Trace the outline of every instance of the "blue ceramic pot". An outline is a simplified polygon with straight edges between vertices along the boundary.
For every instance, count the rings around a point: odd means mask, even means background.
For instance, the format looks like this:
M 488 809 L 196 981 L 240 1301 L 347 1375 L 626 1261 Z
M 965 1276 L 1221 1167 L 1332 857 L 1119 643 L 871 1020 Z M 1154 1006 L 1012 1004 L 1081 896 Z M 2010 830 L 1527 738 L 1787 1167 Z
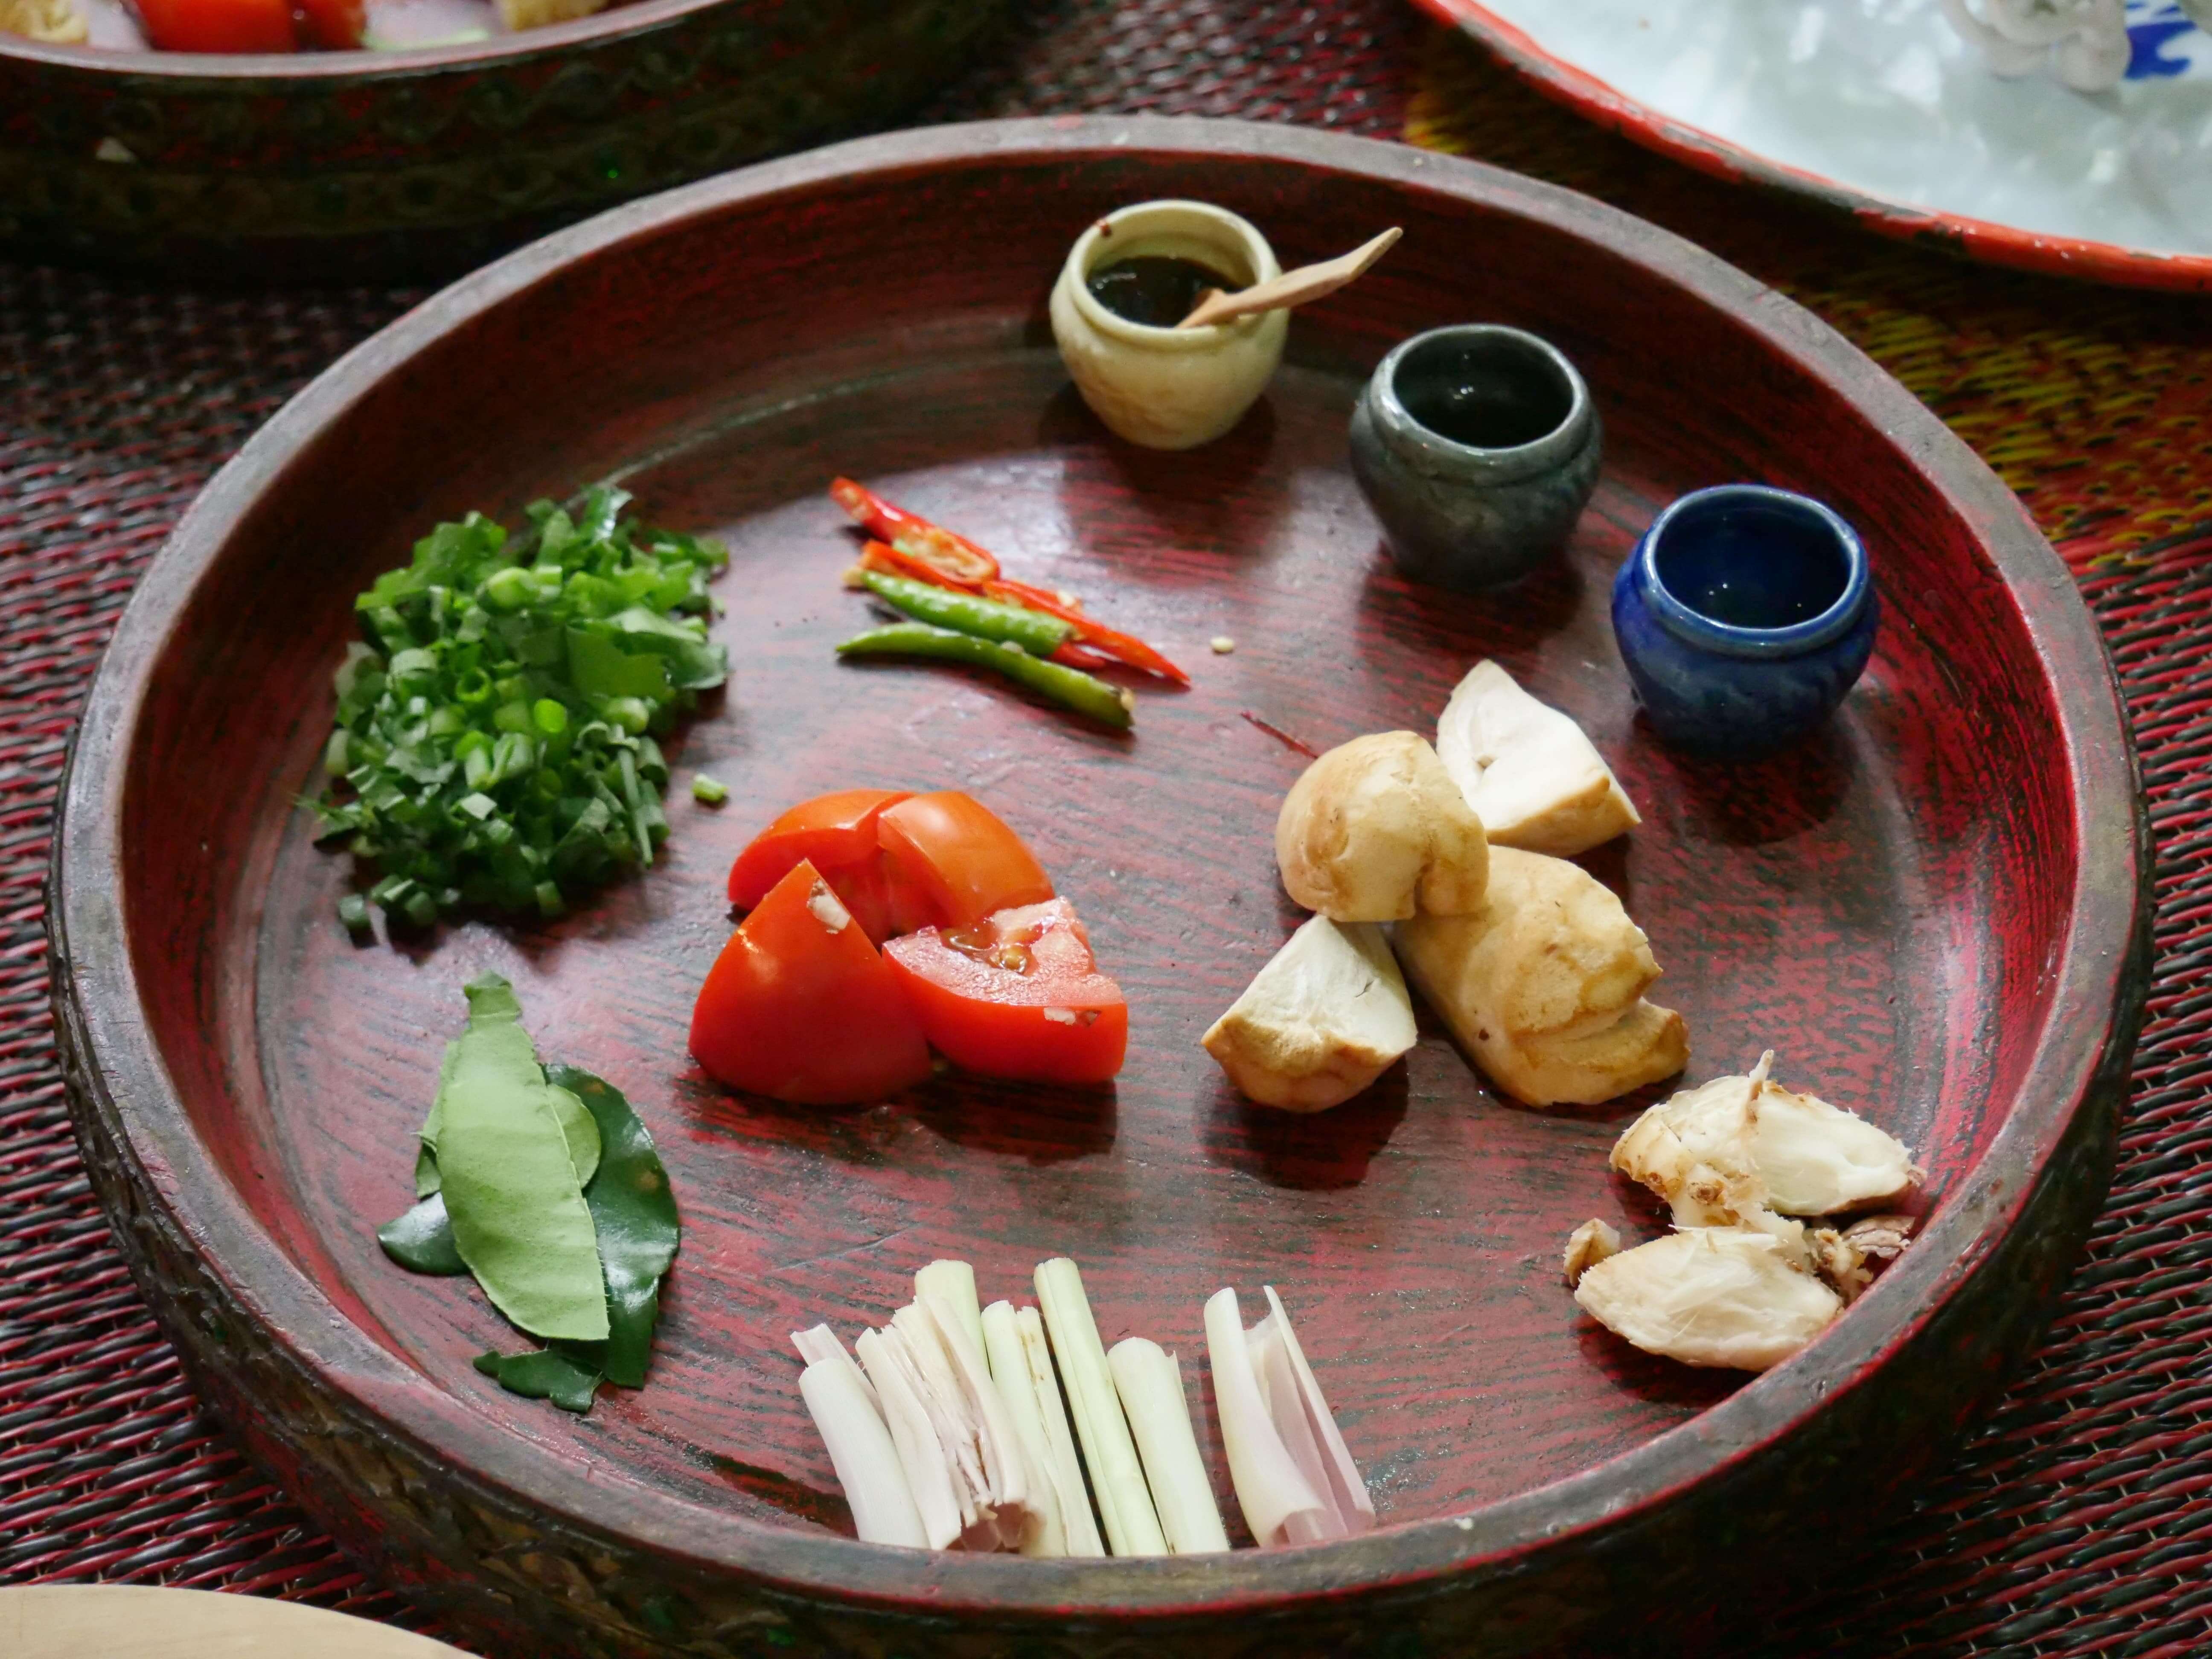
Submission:
M 1375 370 L 1353 413 L 1349 440 L 1353 470 L 1397 564 L 1415 580 L 1468 590 L 1492 586 L 1523 575 L 1565 539 L 1595 487 L 1601 449 L 1601 425 L 1583 379 L 1562 353 L 1537 337 L 1503 325 L 1469 325 L 1435 329 L 1400 343 Z
M 1863 545 L 1852 528 L 1830 508 L 1805 496 L 1754 484 L 1706 489 L 1681 497 L 1659 514 L 1618 574 L 1611 599 L 1614 631 L 1631 679 L 1652 724 L 1668 743 L 1701 753 L 1742 758 L 1768 753 L 1804 737 L 1827 719 L 1863 672 L 1872 653 L 1879 611 Z

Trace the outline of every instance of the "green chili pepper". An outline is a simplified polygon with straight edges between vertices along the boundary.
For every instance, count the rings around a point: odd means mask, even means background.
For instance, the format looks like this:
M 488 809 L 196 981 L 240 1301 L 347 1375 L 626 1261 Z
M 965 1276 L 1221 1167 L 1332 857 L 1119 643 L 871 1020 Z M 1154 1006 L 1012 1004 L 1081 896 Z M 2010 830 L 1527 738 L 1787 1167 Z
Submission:
M 906 655 L 952 661 L 996 671 L 1058 703 L 1119 730 L 1133 724 L 1134 700 L 1129 693 L 1083 672 L 1042 659 L 1008 644 L 917 622 L 878 628 L 842 642 L 836 648 L 841 656 Z
M 1049 658 L 1074 632 L 1071 624 L 1046 614 L 939 587 L 910 579 L 868 569 L 860 578 L 867 588 L 897 610 L 921 622 L 988 640 L 1013 644 L 1037 658 Z

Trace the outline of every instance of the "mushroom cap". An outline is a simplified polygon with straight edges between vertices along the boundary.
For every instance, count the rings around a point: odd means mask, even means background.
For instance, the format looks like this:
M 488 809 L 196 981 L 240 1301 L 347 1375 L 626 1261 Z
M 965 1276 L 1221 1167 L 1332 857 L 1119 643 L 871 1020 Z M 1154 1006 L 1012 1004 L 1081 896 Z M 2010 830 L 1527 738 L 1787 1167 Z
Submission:
M 1317 757 L 1297 780 L 1284 799 L 1276 830 L 1277 857 L 1285 889 L 1297 903 L 1340 922 L 1378 922 L 1406 920 L 1419 910 L 1450 916 L 1478 909 L 1487 889 L 1488 854 L 1482 824 L 1428 744 L 1412 732 L 1398 731 L 1357 738 Z

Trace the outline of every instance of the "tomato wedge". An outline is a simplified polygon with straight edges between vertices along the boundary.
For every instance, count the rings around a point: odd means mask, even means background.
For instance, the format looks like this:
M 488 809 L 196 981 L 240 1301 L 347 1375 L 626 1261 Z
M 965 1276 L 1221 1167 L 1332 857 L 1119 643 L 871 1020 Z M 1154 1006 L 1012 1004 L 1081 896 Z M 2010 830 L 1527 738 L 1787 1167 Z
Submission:
M 738 928 L 710 969 L 696 1004 L 690 1036 L 690 1051 L 709 1073 L 725 1085 L 794 1103 L 828 1104 L 874 1102 L 927 1079 L 933 1066 L 918 1017 L 899 979 L 812 864 L 803 859 L 771 889 Z
M 831 877 L 846 866 L 877 859 L 878 848 L 877 819 L 884 808 L 910 798 L 910 791 L 858 788 L 825 793 L 788 809 L 747 846 L 732 866 L 728 884 L 729 902 L 743 908 L 751 909 L 802 859 L 811 861 L 820 873 Z
M 961 792 L 946 791 L 912 796 L 882 811 L 877 820 L 878 838 L 892 877 L 911 884 L 927 899 L 930 921 L 941 927 L 966 928 L 1001 909 L 1041 902 L 1054 896 L 1051 881 L 1018 836 L 981 803 Z
M 361 45 L 365 26 L 365 0 L 293 0 L 297 29 L 306 43 L 325 49 L 352 49 Z
M 888 943 L 883 955 L 918 1013 L 927 1040 L 957 1066 L 981 1075 L 1070 1085 L 1103 1083 L 1117 1074 L 1127 1050 L 1127 1002 L 1115 981 L 1097 972 L 1085 930 L 1067 900 L 1055 900 L 998 912 L 974 926 L 956 929 L 931 928 Z
M 149 44 L 161 50 L 192 52 L 238 53 L 291 52 L 296 49 L 290 0 L 133 0 Z

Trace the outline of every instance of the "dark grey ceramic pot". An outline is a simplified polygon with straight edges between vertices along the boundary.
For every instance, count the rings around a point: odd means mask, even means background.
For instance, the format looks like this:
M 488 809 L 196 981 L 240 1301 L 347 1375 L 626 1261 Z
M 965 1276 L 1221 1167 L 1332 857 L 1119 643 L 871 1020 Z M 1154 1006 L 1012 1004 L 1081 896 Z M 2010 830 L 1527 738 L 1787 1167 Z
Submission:
M 1602 448 L 1601 423 L 1582 377 L 1563 354 L 1538 337 L 1500 325 L 1463 325 L 1429 331 L 1400 343 L 1378 365 L 1354 410 L 1350 433 L 1352 467 L 1396 562 L 1415 580 L 1463 589 L 1492 587 L 1524 575 L 1566 538 L 1595 487 Z

